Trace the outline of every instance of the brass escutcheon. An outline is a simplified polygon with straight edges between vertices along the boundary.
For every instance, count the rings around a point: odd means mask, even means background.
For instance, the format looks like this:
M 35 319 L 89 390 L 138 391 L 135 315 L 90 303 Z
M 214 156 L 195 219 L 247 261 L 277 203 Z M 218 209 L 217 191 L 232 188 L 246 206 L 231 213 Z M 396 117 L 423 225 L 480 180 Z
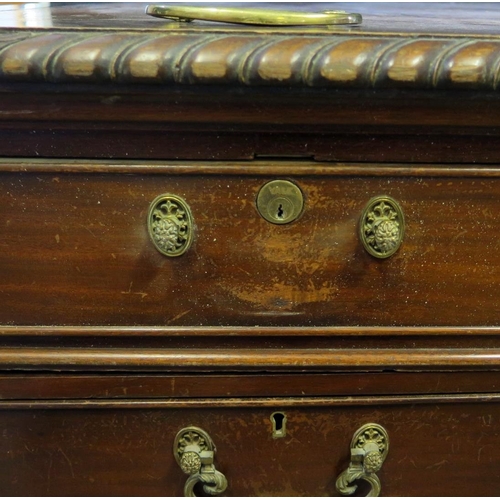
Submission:
M 259 213 L 266 220 L 274 224 L 287 224 L 296 220 L 302 212 L 304 203 L 303 195 L 299 187 L 290 181 L 284 180 L 275 180 L 265 184 L 259 191 L 256 202 Z
M 185 253 L 189 248 L 193 239 L 193 219 L 190 208 L 184 200 L 176 195 L 169 194 L 165 194 L 157 197 L 151 204 L 148 213 L 147 225 L 150 238 L 158 251 L 168 257 L 176 257 Z
M 387 196 L 380 196 L 371 199 L 363 211 L 360 222 L 360 238 L 366 251 L 373 256 L 382 259 L 387 258 L 394 254 L 399 248 L 403 240 L 405 229 L 405 223 L 402 210 L 398 203 L 392 198 Z

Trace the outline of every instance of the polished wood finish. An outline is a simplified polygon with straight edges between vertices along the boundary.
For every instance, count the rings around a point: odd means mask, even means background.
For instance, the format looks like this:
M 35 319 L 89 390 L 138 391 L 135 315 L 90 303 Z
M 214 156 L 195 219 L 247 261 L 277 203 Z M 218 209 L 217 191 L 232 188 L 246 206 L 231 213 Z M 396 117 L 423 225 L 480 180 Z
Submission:
M 409 352 L 399 349 L 350 349 L 346 350 L 334 349 L 289 349 L 284 352 L 273 348 L 239 350 L 218 348 L 215 352 L 207 352 L 207 349 L 130 349 L 40 348 L 36 349 L 18 348 L 0 349 L 0 363 L 6 368 L 29 369 L 74 369 L 96 371 L 102 370 L 113 371 L 129 370 L 154 371 L 204 371 L 208 370 L 233 371 L 237 370 L 252 371 L 294 371 L 307 369 L 312 370 L 350 370 L 391 368 L 402 369 L 430 368 L 434 369 L 469 368 L 500 368 L 500 349 L 414 349 Z
M 0 29 L 0 426 L 0 492 L 7 495 L 181 495 L 186 478 L 171 452 L 176 433 L 185 426 L 201 426 L 217 444 L 216 467 L 228 477 L 228 496 L 335 496 L 335 479 L 349 465 L 351 436 L 363 424 L 373 422 L 386 427 L 392 445 L 380 474 L 383 496 L 491 496 L 499 493 L 500 363 L 498 215 L 500 208 L 500 101 L 498 87 L 500 10 L 495 4 L 479 6 L 334 4 L 365 16 L 361 27 L 266 29 L 205 23 L 179 24 L 146 17 L 143 4 L 40 5 L 37 25 Z M 171 260 L 157 252 L 147 233 L 147 213 L 152 200 L 166 192 L 183 198 L 193 211 L 195 240 L 186 255 Z M 371 198 L 383 195 L 393 197 L 403 209 L 406 226 L 402 247 L 390 259 L 378 260 L 367 253 L 359 240 L 360 216 Z M 291 224 L 275 226 L 260 217 L 255 203 L 260 187 L 274 178 L 297 183 L 305 199 L 304 212 Z M 286 413 L 286 437 L 272 438 L 271 413 Z M 0 23 L 9 24 L 8 13 L 23 11 L 19 5 L 0 6 Z M 291 8 L 321 10 L 326 4 L 295 4 Z

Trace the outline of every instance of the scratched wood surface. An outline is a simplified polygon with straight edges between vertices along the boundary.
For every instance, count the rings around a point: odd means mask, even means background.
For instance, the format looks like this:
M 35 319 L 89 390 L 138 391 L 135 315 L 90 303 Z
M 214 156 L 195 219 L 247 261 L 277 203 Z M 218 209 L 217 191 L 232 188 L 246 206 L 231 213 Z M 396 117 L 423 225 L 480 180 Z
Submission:
M 229 480 L 228 496 L 336 496 L 335 478 L 348 466 L 352 433 L 363 424 L 375 421 L 388 429 L 392 447 L 380 475 L 383 496 L 495 496 L 499 490 L 500 432 L 499 385 L 500 348 L 497 216 L 500 193 L 500 99 L 498 95 L 500 56 L 500 7 L 496 4 L 333 4 L 365 16 L 360 28 L 266 30 L 198 22 L 185 26 L 144 16 L 144 4 L 54 4 L 26 9 L 18 5 L 0 5 L 0 63 L 0 427 L 0 493 L 17 496 L 63 495 L 180 496 L 186 478 L 172 458 L 173 438 L 179 429 L 192 424 L 207 429 L 217 445 L 216 465 Z M 155 251 L 146 231 L 146 213 L 153 198 L 167 191 L 182 196 L 193 210 L 196 237 L 188 254 L 172 261 Z M 403 246 L 394 257 L 381 262 L 365 253 L 358 240 L 359 217 L 368 199 L 381 194 L 393 196 L 403 208 L 407 225 Z M 282 177 L 296 182 L 305 194 L 305 209 L 298 221 L 286 226 L 273 226 L 259 217 L 254 197 L 265 181 Z M 275 410 L 287 414 L 287 436 L 273 440 L 270 417 Z M 287 7 L 316 10 L 330 8 L 329 4 L 306 3 Z
M 94 409 L 0 410 L 0 421 L 2 426 L 0 463 L 2 472 L 1 492 L 5 495 L 93 496 L 98 490 L 99 495 L 181 496 L 186 478 L 173 458 L 172 447 L 175 434 L 184 426 L 195 425 L 207 430 L 217 446 L 216 465 L 229 481 L 227 496 L 336 496 L 335 479 L 348 466 L 352 434 L 363 424 L 374 422 L 384 426 L 389 433 L 390 445 L 388 456 L 379 474 L 383 496 L 461 496 L 468 494 L 479 496 L 494 496 L 499 492 L 500 426 L 498 403 L 394 404 L 371 407 L 355 406 L 347 408 L 333 404 L 327 408 L 308 406 L 297 402 L 295 407 L 282 408 L 271 400 L 266 407 L 239 407 L 235 400 L 230 407 L 217 408 L 214 400 L 211 408 L 155 408 L 154 401 L 146 408 L 126 409 L 106 408 Z M 285 438 L 273 439 L 270 416 L 275 411 L 283 411 L 287 417 Z
M 301 218 L 282 227 L 265 221 L 257 212 L 255 201 L 258 191 L 271 177 L 265 176 L 191 175 L 134 175 L 2 172 L 1 181 L 3 232 L 0 259 L 1 323 L 7 325 L 92 325 L 293 326 L 495 326 L 498 314 L 498 240 L 496 232 L 500 179 L 493 177 L 463 178 L 399 176 L 397 169 L 392 177 L 348 176 L 290 177 L 304 192 L 305 207 Z M 195 239 L 191 249 L 180 258 L 166 258 L 155 249 L 148 236 L 146 218 L 151 201 L 165 192 L 181 196 L 192 209 L 195 225 Z M 376 260 L 363 249 L 358 236 L 360 215 L 371 198 L 382 195 L 391 196 L 399 202 L 406 218 L 406 233 L 400 250 L 390 259 Z

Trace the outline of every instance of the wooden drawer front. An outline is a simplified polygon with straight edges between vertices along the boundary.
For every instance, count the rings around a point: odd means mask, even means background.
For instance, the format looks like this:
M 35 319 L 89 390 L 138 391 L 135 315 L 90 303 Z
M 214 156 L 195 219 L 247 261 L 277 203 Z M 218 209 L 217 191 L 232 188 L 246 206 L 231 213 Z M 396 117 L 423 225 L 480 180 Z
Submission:
M 374 398 L 374 406 L 340 406 L 309 407 L 289 402 L 287 407 L 273 406 L 273 400 L 265 400 L 266 407 L 246 403 L 241 407 L 215 407 L 226 403 L 213 401 L 213 407 L 204 407 L 194 401 L 186 401 L 183 408 L 172 408 L 173 402 L 130 403 L 128 408 L 106 407 L 106 403 L 80 404 L 80 408 L 54 409 L 2 409 L 0 416 L 2 431 L 0 442 L 0 492 L 4 495 L 121 495 L 182 495 L 186 478 L 173 457 L 172 447 L 175 435 L 182 428 L 193 425 L 202 428 L 210 434 L 217 448 L 215 464 L 228 480 L 227 496 L 336 496 L 335 480 L 347 466 L 350 458 L 350 441 L 355 431 L 363 424 L 377 422 L 389 432 L 390 444 L 388 456 L 379 474 L 383 496 L 430 496 L 497 495 L 500 487 L 500 411 L 497 403 L 462 403 L 403 405 L 378 405 Z M 285 438 L 273 438 L 270 417 L 274 411 L 283 411 L 287 417 Z
M 291 176 L 304 193 L 306 207 L 300 219 L 288 225 L 274 225 L 262 219 L 255 207 L 257 192 L 271 178 L 257 175 L 135 175 L 31 172 L 26 174 L 4 172 L 0 174 L 1 224 L 0 280 L 1 324 L 122 325 L 366 325 L 491 325 L 497 323 L 500 264 L 498 230 L 500 203 L 500 178 L 326 176 Z M 191 248 L 182 257 L 170 258 L 160 254 L 149 239 L 146 221 L 150 202 L 165 192 L 182 197 L 192 209 L 196 233 Z M 397 200 L 405 213 L 406 229 L 403 244 L 397 253 L 388 259 L 376 259 L 365 251 L 358 237 L 359 218 L 369 199 L 384 194 Z

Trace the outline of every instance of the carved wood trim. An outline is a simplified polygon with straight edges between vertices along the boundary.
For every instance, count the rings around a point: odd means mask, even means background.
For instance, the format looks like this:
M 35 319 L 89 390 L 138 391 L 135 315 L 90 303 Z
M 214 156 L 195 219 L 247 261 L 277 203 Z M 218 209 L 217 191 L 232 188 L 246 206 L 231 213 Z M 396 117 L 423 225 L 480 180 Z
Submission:
M 214 84 L 253 86 L 258 85 L 354 88 L 475 89 L 497 90 L 500 76 L 500 41 L 496 38 L 472 37 L 435 37 L 425 36 L 355 35 L 307 36 L 256 34 L 172 33 L 168 34 L 127 32 L 57 31 L 49 33 L 25 32 L 21 34 L 5 33 L 0 34 L 0 82 L 100 83 L 189 85 Z

